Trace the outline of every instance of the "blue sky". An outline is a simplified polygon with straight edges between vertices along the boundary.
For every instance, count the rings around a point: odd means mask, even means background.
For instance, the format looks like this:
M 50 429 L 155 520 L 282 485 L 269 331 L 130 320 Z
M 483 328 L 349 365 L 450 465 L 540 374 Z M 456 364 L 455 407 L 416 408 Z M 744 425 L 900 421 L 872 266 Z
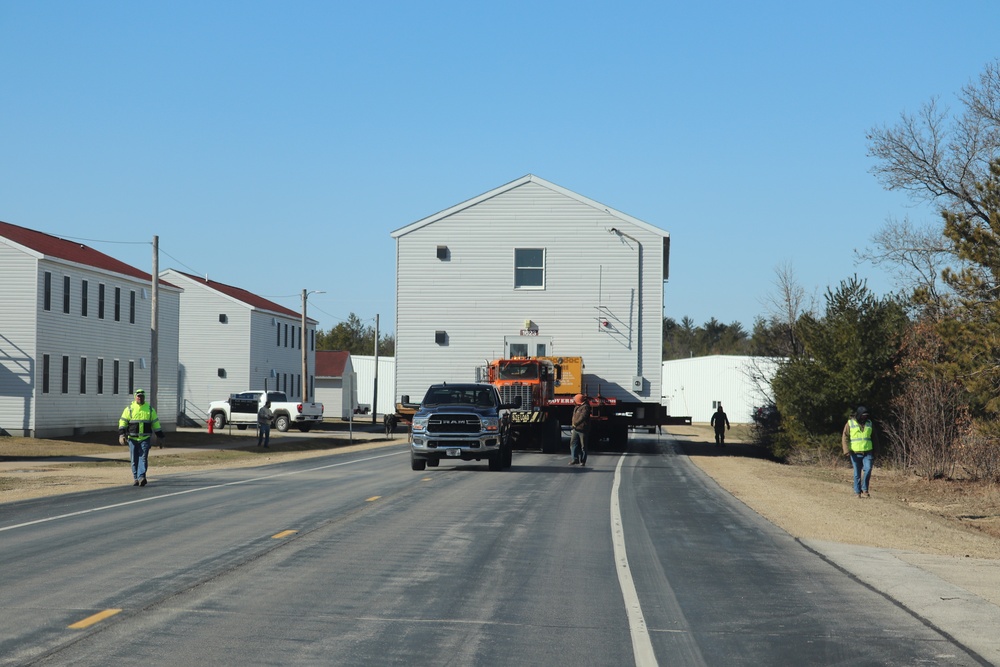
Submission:
M 665 316 L 740 321 L 748 331 L 774 286 L 776 266 L 790 265 L 806 291 L 818 295 L 856 272 L 879 294 L 893 287 L 881 269 L 855 265 L 855 253 L 890 216 L 932 221 L 934 213 L 882 188 L 870 172 L 865 133 L 936 96 L 955 109 L 957 92 L 999 54 L 1000 4 L 993 0 L 836 2 L 522 2 L 194 2 L 0 1 L 0 220 L 86 243 L 149 271 L 151 237 L 159 236 L 161 268 L 173 267 L 251 290 L 298 311 L 302 289 L 326 291 L 311 296 L 309 313 L 327 330 L 353 312 L 366 321 L 380 314 L 382 332 L 394 331 L 395 248 L 389 232 L 530 173 L 669 231 L 672 238 L 671 277 L 666 289 Z

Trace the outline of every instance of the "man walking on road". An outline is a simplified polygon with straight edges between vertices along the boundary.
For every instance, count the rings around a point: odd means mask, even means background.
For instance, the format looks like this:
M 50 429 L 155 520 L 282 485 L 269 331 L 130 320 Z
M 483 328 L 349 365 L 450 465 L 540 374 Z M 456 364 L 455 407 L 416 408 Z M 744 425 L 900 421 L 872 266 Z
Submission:
M 730 428 L 730 423 L 726 414 L 723 410 L 723 407 L 720 402 L 717 409 L 717 412 L 712 415 L 710 423 L 714 428 L 715 436 L 716 446 L 724 447 L 725 431 Z
M 853 486 L 856 497 L 861 498 L 869 498 L 869 482 L 871 474 L 874 454 L 878 443 L 868 411 L 864 406 L 858 406 L 855 416 L 851 417 L 845 425 L 842 435 L 842 448 L 845 454 L 849 456 L 853 467 Z
M 591 408 L 585 396 L 578 393 L 574 398 L 576 405 L 573 412 L 570 445 L 572 459 L 570 465 L 585 465 L 587 457 L 586 442 L 590 427 L 591 413 Z
M 120 417 L 118 427 L 120 445 L 129 445 L 132 474 L 134 479 L 133 486 L 145 486 L 148 463 L 148 454 L 151 443 L 151 435 L 155 433 L 161 445 L 165 438 L 155 409 L 145 402 L 145 392 L 142 388 L 135 392 L 135 401 L 127 406 Z

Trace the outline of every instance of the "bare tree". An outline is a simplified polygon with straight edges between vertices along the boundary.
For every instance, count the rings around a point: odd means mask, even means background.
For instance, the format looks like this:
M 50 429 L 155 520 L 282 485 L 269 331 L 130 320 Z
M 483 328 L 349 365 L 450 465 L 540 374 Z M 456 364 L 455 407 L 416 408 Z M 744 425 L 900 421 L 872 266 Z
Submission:
M 792 263 L 786 262 L 775 267 L 775 278 L 772 284 L 776 290 L 760 300 L 768 315 L 763 325 L 772 332 L 780 334 L 782 341 L 781 350 L 776 352 L 781 356 L 794 356 L 802 353 L 802 348 L 797 333 L 797 323 L 803 314 L 815 312 L 815 299 L 807 300 L 806 290 L 798 283 Z
M 966 215 L 988 224 L 989 216 L 983 206 L 975 183 L 984 181 L 989 173 L 989 163 L 1000 155 L 1000 59 L 986 66 L 978 81 L 968 84 L 958 97 L 965 110 L 954 118 L 934 97 L 915 114 L 902 113 L 896 125 L 875 127 L 868 132 L 869 155 L 878 161 L 872 171 L 887 189 L 906 191 L 916 200 L 931 202 L 940 209 Z

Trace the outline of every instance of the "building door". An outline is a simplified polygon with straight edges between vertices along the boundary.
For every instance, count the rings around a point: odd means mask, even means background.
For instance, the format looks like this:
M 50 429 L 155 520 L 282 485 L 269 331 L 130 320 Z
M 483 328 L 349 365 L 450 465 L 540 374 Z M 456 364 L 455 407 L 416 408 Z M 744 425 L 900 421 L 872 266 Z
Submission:
M 516 335 L 514 336 L 505 336 L 504 343 L 504 358 L 521 357 L 551 356 L 552 352 L 552 338 L 547 336 L 526 336 Z

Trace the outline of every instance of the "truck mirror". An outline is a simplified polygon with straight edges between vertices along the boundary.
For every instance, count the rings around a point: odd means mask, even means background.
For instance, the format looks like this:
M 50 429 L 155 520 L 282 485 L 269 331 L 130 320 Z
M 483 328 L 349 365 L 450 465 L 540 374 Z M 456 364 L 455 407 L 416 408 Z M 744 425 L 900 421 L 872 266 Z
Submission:
M 406 404 L 410 403 L 410 399 L 409 395 L 402 395 L 401 398 L 401 403 Z

